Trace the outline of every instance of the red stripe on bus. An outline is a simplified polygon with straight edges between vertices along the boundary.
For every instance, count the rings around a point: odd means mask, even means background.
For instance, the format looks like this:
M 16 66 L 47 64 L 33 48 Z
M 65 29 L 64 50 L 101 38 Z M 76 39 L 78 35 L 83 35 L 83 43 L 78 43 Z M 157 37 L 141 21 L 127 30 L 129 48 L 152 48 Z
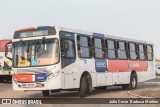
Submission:
M 32 82 L 33 81 L 32 76 L 33 75 L 24 75 L 14 74 L 13 77 L 14 75 L 14 79 L 15 77 L 17 81 L 20 82 Z
M 135 70 L 136 71 L 147 71 L 148 66 L 147 61 L 138 61 L 124 60 L 108 60 L 108 72 L 126 72 Z

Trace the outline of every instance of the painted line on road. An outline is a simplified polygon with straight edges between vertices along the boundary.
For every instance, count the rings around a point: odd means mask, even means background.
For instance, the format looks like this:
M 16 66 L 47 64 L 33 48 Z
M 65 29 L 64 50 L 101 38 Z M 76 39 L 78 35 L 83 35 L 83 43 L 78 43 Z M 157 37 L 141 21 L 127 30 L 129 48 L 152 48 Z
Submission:
M 160 85 L 160 82 L 142 82 L 145 84 L 156 84 Z
M 142 96 L 137 94 L 131 93 L 129 90 L 127 93 L 135 97 L 142 98 L 152 98 L 154 97 Z

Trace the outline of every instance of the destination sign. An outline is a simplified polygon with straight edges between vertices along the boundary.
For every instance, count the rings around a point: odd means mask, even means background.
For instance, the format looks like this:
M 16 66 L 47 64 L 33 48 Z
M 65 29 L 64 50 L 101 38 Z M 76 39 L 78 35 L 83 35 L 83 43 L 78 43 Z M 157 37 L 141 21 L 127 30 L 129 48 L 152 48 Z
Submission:
M 23 38 L 34 37 L 41 36 L 56 35 L 56 29 L 53 27 L 46 27 L 48 28 L 43 28 L 31 29 L 27 30 L 17 31 L 14 33 L 14 39 Z
M 48 30 L 42 30 L 40 31 L 35 31 L 29 32 L 31 31 L 25 32 L 18 33 L 20 34 L 18 35 L 22 38 L 36 36 L 40 36 L 44 35 L 44 36 L 48 35 Z

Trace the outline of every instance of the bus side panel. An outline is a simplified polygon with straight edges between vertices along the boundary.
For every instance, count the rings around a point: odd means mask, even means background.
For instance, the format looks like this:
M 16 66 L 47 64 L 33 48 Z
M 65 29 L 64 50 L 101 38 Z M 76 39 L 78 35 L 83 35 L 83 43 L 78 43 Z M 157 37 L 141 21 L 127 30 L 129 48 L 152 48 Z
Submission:
M 123 80 L 124 76 L 122 75 L 125 73 L 121 72 L 114 72 L 113 75 L 113 84 L 123 84 Z
M 68 89 L 79 88 L 80 81 L 81 71 L 80 73 L 81 69 L 77 69 L 77 66 L 75 62 L 71 64 L 70 64 L 62 69 L 62 72 L 64 72 L 63 75 L 64 73 L 63 79 L 64 77 L 63 85 L 63 89 Z
M 97 77 L 96 75 L 97 79 L 96 77 L 97 82 L 97 86 L 105 86 L 106 82 L 106 80 L 105 73 L 101 72 L 103 73 L 97 73 Z
M 106 75 L 105 74 L 106 78 L 106 87 L 108 85 L 112 85 L 112 80 L 113 82 L 112 77 L 113 79 L 112 74 L 113 73 L 105 73 Z
M 74 75 L 73 75 L 75 71 L 75 67 L 73 62 L 72 64 L 71 64 L 67 66 L 62 69 L 62 72 L 65 72 L 62 74 L 64 74 L 63 78 L 64 78 L 63 84 L 63 88 L 66 89 L 70 89 L 74 87 L 74 77 L 73 79 Z
M 72 74 L 70 75 L 71 74 L 66 74 L 65 77 L 65 89 L 73 88 L 74 84 L 73 86 L 73 75 Z
M 148 66 L 148 62 L 146 61 L 139 61 L 139 66 L 137 70 L 138 71 L 147 71 L 148 69 L 147 70 Z
M 154 61 L 148 61 L 148 71 L 152 71 L 156 73 L 155 70 L 155 66 L 153 65 L 155 65 Z
M 137 72 L 138 78 L 138 82 L 142 82 L 148 80 L 156 78 L 156 73 L 154 69 L 154 62 L 152 61 L 148 61 L 148 70 L 143 72 Z
M 155 77 L 155 72 L 150 71 L 148 72 L 137 72 L 138 80 L 138 82 L 142 82 L 148 80 L 156 78 Z
M 130 82 L 130 78 L 131 72 L 124 72 L 123 83 L 125 84 L 129 84 Z
M 73 76 L 74 88 L 79 88 L 80 81 L 81 75 L 82 74 L 74 74 Z
M 108 60 L 108 72 L 127 72 L 128 70 L 128 60 Z

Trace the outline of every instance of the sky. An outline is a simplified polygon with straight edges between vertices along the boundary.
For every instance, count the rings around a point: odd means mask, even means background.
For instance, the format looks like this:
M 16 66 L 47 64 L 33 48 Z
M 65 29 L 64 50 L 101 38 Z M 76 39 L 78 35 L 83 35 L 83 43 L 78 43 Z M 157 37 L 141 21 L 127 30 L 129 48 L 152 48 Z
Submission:
M 56 25 L 70 28 L 79 29 L 92 32 L 97 32 L 106 34 L 134 39 L 149 41 L 154 43 L 155 57 L 160 59 L 160 0 L 0 0 L 0 39 L 5 38 L 12 38 L 15 30 L 26 27 L 35 26 L 56 26 Z

